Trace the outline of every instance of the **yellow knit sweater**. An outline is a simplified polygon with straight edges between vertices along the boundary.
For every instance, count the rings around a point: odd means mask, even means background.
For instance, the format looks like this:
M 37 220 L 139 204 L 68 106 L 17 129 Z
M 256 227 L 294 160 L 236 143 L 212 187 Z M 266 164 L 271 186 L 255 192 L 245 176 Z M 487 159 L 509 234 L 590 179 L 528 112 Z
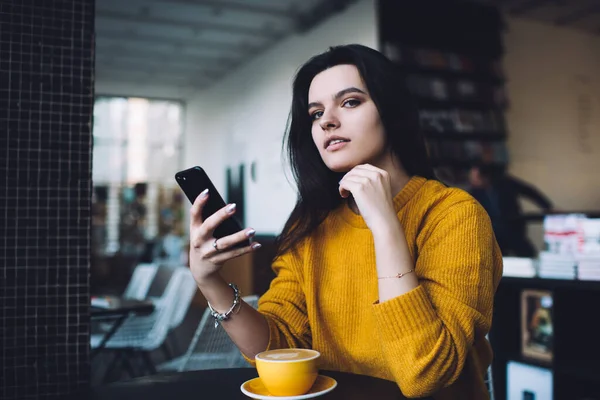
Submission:
M 266 317 L 270 327 L 269 349 L 288 347 L 312 348 L 321 352 L 321 368 L 367 375 L 395 381 L 405 397 L 420 397 L 433 395 L 434 399 L 486 399 L 488 395 L 484 382 L 485 372 L 492 359 L 491 349 L 485 337 L 490 328 L 494 294 L 502 273 L 502 258 L 486 212 L 470 195 L 460 189 L 448 188 L 436 181 L 414 176 L 394 199 L 397 215 L 403 227 L 420 285 L 416 289 L 383 303 L 378 303 L 378 285 L 373 237 L 361 216 L 354 214 L 346 204 L 332 212 L 313 235 L 306 239 L 298 249 L 275 260 L 273 267 L 277 275 L 259 302 L 259 311 Z

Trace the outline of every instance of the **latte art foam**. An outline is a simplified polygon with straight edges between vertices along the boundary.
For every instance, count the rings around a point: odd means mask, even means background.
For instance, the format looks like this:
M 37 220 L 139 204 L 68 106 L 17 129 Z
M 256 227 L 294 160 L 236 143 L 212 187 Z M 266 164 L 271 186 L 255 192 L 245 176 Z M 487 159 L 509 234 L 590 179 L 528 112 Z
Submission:
M 264 358 L 269 359 L 280 360 L 291 359 L 295 359 L 302 358 L 302 354 L 295 352 L 290 352 L 288 353 L 283 353 L 266 355 Z
M 283 349 L 279 349 L 266 352 L 260 356 L 263 360 L 280 361 L 286 361 L 301 360 L 310 359 L 315 357 L 317 353 L 309 350 L 295 349 L 296 350 Z

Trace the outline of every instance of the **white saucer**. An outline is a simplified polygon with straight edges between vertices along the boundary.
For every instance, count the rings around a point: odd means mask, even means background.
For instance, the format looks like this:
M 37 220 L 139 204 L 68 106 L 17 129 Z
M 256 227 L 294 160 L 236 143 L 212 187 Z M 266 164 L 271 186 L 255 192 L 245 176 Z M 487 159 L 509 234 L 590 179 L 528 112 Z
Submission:
M 329 376 L 319 375 L 308 393 L 302 395 L 292 396 L 274 396 L 269 394 L 259 377 L 247 381 L 242 384 L 240 388 L 245 395 L 251 398 L 261 400 L 271 400 L 275 399 L 282 400 L 299 400 L 315 398 L 331 391 L 337 386 L 337 381 Z

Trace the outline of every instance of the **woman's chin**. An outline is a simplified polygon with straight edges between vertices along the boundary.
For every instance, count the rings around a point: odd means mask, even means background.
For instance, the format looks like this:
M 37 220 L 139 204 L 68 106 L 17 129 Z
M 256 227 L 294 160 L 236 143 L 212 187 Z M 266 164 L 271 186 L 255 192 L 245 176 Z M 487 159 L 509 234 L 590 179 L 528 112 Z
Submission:
M 359 165 L 357 163 L 339 162 L 329 162 L 325 164 L 327 165 L 327 167 L 332 171 L 338 173 L 346 173 L 348 172 L 357 165 Z

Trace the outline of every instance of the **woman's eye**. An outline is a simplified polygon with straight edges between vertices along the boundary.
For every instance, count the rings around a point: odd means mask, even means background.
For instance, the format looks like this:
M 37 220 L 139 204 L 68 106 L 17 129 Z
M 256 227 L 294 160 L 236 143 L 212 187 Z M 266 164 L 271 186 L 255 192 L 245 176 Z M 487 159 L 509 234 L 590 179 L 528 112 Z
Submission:
M 311 114 L 311 119 L 314 120 L 318 119 L 319 118 L 323 115 L 323 112 L 321 111 L 316 111 Z
M 360 103 L 360 101 L 356 99 L 347 99 L 343 104 L 344 107 L 348 107 L 352 108 L 358 106 Z

